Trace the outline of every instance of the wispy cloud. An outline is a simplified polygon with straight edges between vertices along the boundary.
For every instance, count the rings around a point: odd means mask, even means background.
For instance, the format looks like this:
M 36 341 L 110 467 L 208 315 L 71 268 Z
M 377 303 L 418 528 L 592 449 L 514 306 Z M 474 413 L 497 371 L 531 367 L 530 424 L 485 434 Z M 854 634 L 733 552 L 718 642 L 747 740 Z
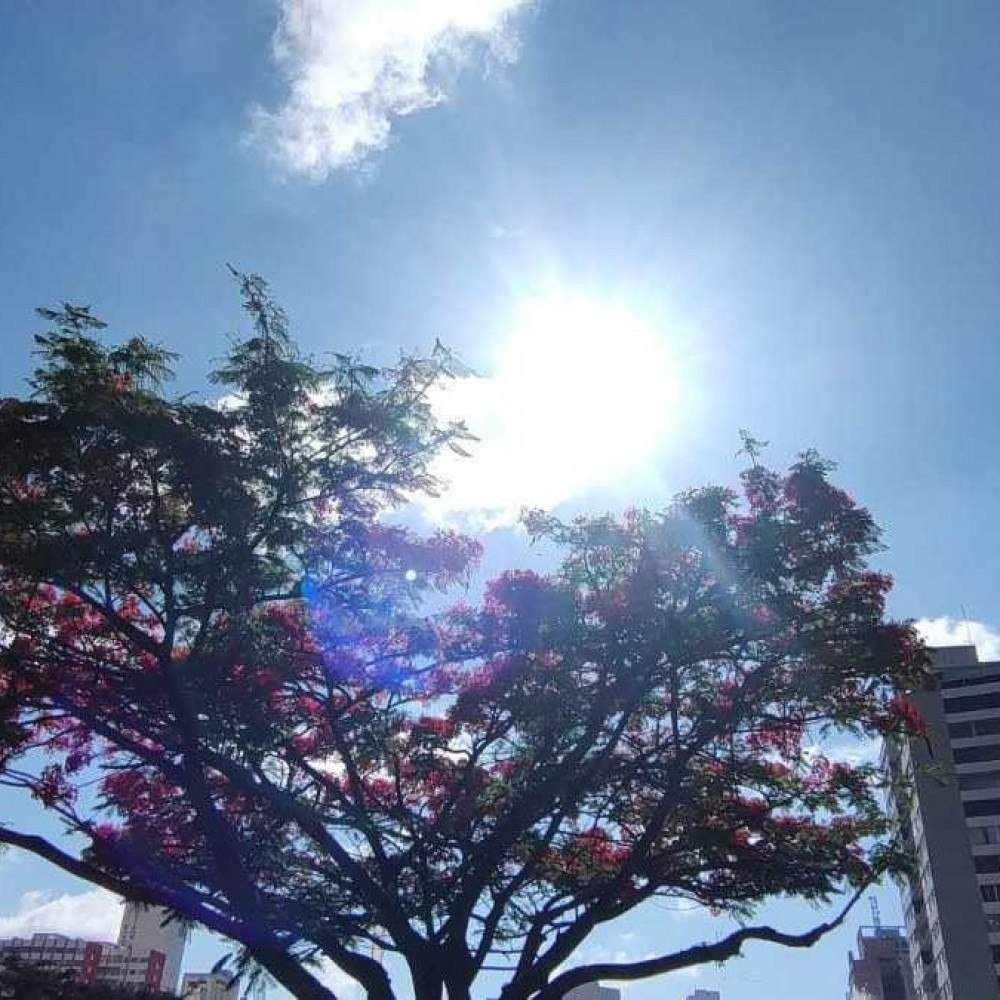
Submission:
M 932 646 L 975 645 L 980 659 L 987 661 L 1000 659 L 1000 632 L 988 625 L 978 621 L 957 619 L 946 616 L 918 619 L 916 625 L 923 639 Z
M 0 872 L 10 869 L 23 863 L 25 856 L 24 852 L 12 847 L 4 847 L 0 852 Z
M 115 895 L 103 889 L 95 889 L 84 893 L 55 895 L 34 891 L 23 894 L 13 912 L 0 913 L 0 936 L 29 936 L 34 933 L 47 932 L 98 940 L 112 940 L 116 938 L 122 911 L 120 901 Z
M 283 104 L 274 111 L 257 106 L 252 109 L 251 138 L 289 170 L 319 179 L 339 168 L 355 165 L 387 145 L 395 118 L 436 105 L 447 98 L 449 76 L 476 55 L 497 62 L 510 62 L 516 53 L 513 17 L 533 0 L 280 0 L 279 24 L 273 39 L 273 57 L 289 88 Z

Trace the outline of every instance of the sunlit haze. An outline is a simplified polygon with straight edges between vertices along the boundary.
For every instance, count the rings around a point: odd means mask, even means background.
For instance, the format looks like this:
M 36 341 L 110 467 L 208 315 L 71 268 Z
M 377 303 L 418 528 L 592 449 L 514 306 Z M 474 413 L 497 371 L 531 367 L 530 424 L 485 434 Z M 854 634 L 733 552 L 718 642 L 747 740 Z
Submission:
M 640 477 L 652 467 L 679 421 L 682 402 L 677 358 L 673 355 L 668 331 L 656 329 L 628 305 L 582 292 L 559 292 L 526 301 L 515 315 L 508 335 L 498 347 L 492 369 L 480 377 L 449 384 L 436 404 L 442 416 L 464 418 L 479 439 L 468 458 L 447 457 L 438 468 L 449 484 L 443 496 L 429 504 L 431 513 L 440 517 L 461 513 L 491 524 L 511 520 L 525 505 L 549 508 L 603 486 Z

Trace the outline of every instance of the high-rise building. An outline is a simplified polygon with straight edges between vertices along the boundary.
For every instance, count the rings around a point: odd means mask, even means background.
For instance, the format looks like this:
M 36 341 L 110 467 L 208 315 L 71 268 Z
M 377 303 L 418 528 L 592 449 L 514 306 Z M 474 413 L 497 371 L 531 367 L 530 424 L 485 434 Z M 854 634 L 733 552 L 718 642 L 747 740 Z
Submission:
M 153 991 L 175 992 L 186 936 L 176 922 L 164 924 L 166 913 L 160 909 L 128 903 L 123 916 L 118 943 L 95 941 L 48 933 L 35 933 L 29 938 L 0 938 L 0 957 L 13 957 L 23 964 L 72 973 L 77 982 L 106 983 Z
M 857 956 L 850 952 L 848 958 L 849 972 L 847 1000 L 916 1000 L 909 960 L 907 940 L 901 929 L 894 927 L 873 926 L 859 928 L 857 939 Z
M 696 989 L 686 1000 L 722 1000 L 719 991 L 702 989 Z
M 172 992 L 176 991 L 186 940 L 187 932 L 178 920 L 166 920 L 166 912 L 158 908 L 127 901 L 125 906 L 118 938 L 118 946 L 130 955 L 141 956 L 155 951 L 164 954 L 164 963 L 161 989 Z
M 895 781 L 892 798 L 906 840 L 916 859 L 915 869 L 902 888 L 911 969 L 918 1000 L 996 1000 L 1000 995 L 997 972 L 1000 967 L 1000 662 L 980 663 L 973 645 L 933 650 L 933 675 L 922 690 L 911 693 L 911 700 L 926 720 L 926 735 L 905 741 L 886 742 L 886 761 Z

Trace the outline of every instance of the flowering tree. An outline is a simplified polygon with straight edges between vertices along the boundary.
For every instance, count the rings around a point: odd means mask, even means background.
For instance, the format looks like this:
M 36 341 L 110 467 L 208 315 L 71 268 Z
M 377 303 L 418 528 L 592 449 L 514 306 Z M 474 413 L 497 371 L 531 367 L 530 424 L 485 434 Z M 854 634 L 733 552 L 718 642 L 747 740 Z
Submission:
M 508 969 L 502 1000 L 556 1000 L 572 987 L 600 978 L 636 979 L 734 955 L 748 939 L 807 946 L 842 920 L 846 911 L 802 934 L 754 925 L 644 961 L 573 966 L 573 953 L 595 930 L 652 898 L 686 899 L 743 918 L 776 894 L 825 900 L 848 886 L 854 897 L 900 861 L 870 765 L 833 763 L 813 747 L 822 732 L 912 731 L 918 724 L 894 692 L 915 681 L 924 657 L 910 626 L 884 620 L 888 578 L 865 570 L 878 536 L 870 515 L 828 481 L 829 466 L 807 453 L 783 476 L 762 467 L 753 441 L 740 492 L 707 487 L 682 494 L 664 511 L 562 523 L 538 512 L 525 517 L 528 530 L 562 549 L 562 567 L 549 577 L 510 571 L 488 586 L 481 604 L 420 616 L 420 594 L 464 578 L 479 555 L 476 542 L 447 532 L 420 539 L 380 516 L 409 495 L 437 488 L 427 464 L 442 448 L 462 449 L 466 431 L 434 422 L 427 393 L 457 370 L 444 350 L 379 371 L 342 356 L 326 372 L 299 357 L 259 278 L 239 278 L 254 328 L 214 375 L 230 402 L 215 407 L 165 394 L 171 356 L 140 338 L 106 348 L 87 309 L 50 312 L 32 397 L 0 406 L 0 778 L 58 814 L 85 849 L 0 824 L 0 839 L 134 899 L 163 905 L 240 943 L 245 954 L 300 998 L 332 998 L 309 959 L 326 958 L 358 982 L 372 1000 L 395 996 L 378 951 L 399 956 L 418 1000 L 466 1000 L 483 966 Z

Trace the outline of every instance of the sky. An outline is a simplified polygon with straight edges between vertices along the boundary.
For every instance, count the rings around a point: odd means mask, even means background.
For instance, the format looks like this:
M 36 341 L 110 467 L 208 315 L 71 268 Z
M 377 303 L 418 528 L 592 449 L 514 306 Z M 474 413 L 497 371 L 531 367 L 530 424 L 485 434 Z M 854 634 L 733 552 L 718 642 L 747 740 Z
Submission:
M 933 642 L 976 642 L 982 657 L 1000 656 L 1000 535 L 996 530 L 1000 267 L 1000 6 L 961 0 L 808 4 L 710 0 L 232 0 L 162 3 L 6 1 L 0 43 L 0 395 L 22 392 L 40 305 L 85 301 L 122 336 L 141 331 L 181 352 L 180 388 L 205 393 L 204 373 L 241 323 L 226 262 L 267 276 L 308 352 L 354 351 L 379 364 L 443 341 L 482 375 L 440 398 L 442 413 L 464 413 L 483 438 L 476 457 L 449 472 L 453 490 L 414 516 L 482 531 L 490 567 L 536 561 L 513 520 L 522 503 L 568 512 L 657 503 L 685 486 L 736 481 L 740 427 L 770 442 L 768 458 L 779 465 L 810 446 L 839 463 L 839 478 L 882 523 L 887 550 L 877 560 L 896 577 L 892 613 L 922 619 Z M 626 1000 L 681 1000 L 696 986 L 721 989 L 725 1000 L 765 1000 L 805 981 L 814 1000 L 840 1000 L 846 987 L 846 953 L 864 912 L 808 953 L 755 946 L 729 967 L 629 986 Z M 114 901 L 19 854 L 0 859 L 0 934 L 34 928 L 112 935 Z M 644 953 L 716 931 L 709 916 L 654 909 L 603 936 L 585 956 Z M 817 914 L 790 903 L 766 908 L 761 917 L 804 928 Z M 210 964 L 220 946 L 202 935 L 190 949 L 187 966 Z M 885 920 L 899 919 L 890 886 L 877 894 Z

